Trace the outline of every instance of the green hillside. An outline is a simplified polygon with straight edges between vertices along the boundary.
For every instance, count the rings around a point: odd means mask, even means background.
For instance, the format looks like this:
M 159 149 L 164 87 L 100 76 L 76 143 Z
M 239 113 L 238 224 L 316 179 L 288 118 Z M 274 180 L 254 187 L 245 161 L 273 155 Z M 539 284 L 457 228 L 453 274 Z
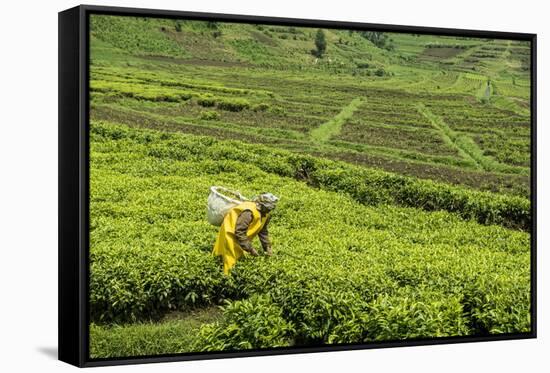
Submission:
M 523 89 L 529 82 L 529 44 L 525 42 L 411 34 L 385 33 L 382 38 L 364 34 L 382 34 L 334 29 L 323 29 L 328 47 L 321 59 L 310 52 L 315 49 L 315 35 L 317 30 L 313 28 L 176 20 L 108 16 L 92 17 L 91 30 L 99 49 L 108 50 L 110 54 L 129 54 L 143 58 L 165 57 L 172 59 L 174 63 L 197 63 L 201 61 L 218 62 L 220 66 L 248 66 L 304 70 L 317 69 L 341 72 L 349 72 L 362 75 L 375 74 L 377 68 L 386 69 L 388 73 L 411 76 L 424 73 L 433 68 L 449 70 L 457 74 L 461 72 L 489 78 L 495 81 L 509 82 L 512 96 L 524 97 L 530 92 Z
M 127 120 L 153 127 L 158 123 L 176 130 L 192 125 L 195 131 L 215 132 L 219 138 L 241 138 L 262 143 L 274 143 L 278 146 L 414 176 L 465 185 L 480 189 L 524 195 L 529 194 L 529 93 L 528 44 L 513 41 L 483 40 L 403 34 L 388 34 L 381 49 L 359 33 L 340 30 L 325 30 L 327 47 L 322 59 L 313 55 L 315 30 L 306 28 L 113 17 L 92 17 L 92 85 L 94 117 L 107 120 Z M 328 132 L 332 135 L 323 142 L 311 141 L 317 127 L 332 120 L 354 100 L 361 102 L 351 116 Z M 396 131 L 408 138 L 394 137 Z
M 522 41 L 484 39 L 294 27 L 93 15 L 91 19 L 90 77 L 91 157 L 90 297 L 91 315 L 91 357 L 112 357 L 204 351 L 380 341 L 453 336 L 521 333 L 530 331 L 530 44 Z M 218 259 L 210 255 L 218 229 L 205 220 L 205 205 L 210 185 L 224 185 L 250 196 L 268 190 L 282 197 L 270 227 L 275 256 L 241 259 L 230 276 L 224 276 Z

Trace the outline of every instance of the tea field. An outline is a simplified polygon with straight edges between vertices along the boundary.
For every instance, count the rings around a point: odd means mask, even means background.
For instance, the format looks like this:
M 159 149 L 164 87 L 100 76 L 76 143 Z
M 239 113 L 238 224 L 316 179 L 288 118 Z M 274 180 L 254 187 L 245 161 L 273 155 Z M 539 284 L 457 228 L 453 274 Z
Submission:
M 325 30 L 326 50 L 321 58 L 313 53 L 316 29 L 104 16 L 92 16 L 90 87 L 90 231 L 90 354 L 96 358 L 208 351 L 526 332 L 530 331 L 530 179 L 529 44 L 525 42 L 386 33 L 384 46 L 370 35 L 342 30 Z M 217 230 L 205 220 L 205 205 L 210 185 L 224 185 L 250 196 L 266 190 L 282 197 L 269 228 L 275 256 L 240 259 L 230 276 L 223 276 L 219 259 L 210 256 Z

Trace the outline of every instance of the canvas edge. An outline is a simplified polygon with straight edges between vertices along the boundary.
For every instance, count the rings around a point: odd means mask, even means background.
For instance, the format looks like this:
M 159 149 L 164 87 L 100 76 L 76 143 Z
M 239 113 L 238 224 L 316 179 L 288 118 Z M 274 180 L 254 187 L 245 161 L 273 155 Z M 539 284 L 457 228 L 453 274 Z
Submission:
M 59 360 L 81 367 L 86 367 L 244 357 L 381 348 L 479 342 L 536 338 L 536 132 L 536 34 L 414 26 L 407 26 L 336 21 L 195 12 L 84 5 L 59 12 L 59 110 L 59 244 L 58 248 L 59 332 Z M 531 331 L 527 333 L 507 334 L 485 336 L 441 338 L 345 345 L 335 345 L 293 348 L 278 348 L 259 350 L 143 356 L 107 359 L 91 359 L 89 355 L 89 313 L 88 294 L 89 272 L 88 258 L 89 218 L 89 150 L 88 113 L 89 41 L 88 18 L 90 14 L 104 14 L 196 19 L 318 27 L 362 29 L 391 32 L 406 32 L 519 40 L 531 41 L 531 200 L 532 204 L 531 251 Z M 67 35 L 61 30 L 68 27 L 77 30 L 77 37 Z M 74 67 L 74 56 L 70 52 L 71 48 L 77 48 L 78 62 Z M 68 242 L 77 243 L 78 249 L 75 256 L 74 247 Z M 70 68 L 72 79 L 64 74 Z M 79 125 L 75 134 L 74 126 L 75 121 Z M 74 219 L 75 212 L 79 215 Z

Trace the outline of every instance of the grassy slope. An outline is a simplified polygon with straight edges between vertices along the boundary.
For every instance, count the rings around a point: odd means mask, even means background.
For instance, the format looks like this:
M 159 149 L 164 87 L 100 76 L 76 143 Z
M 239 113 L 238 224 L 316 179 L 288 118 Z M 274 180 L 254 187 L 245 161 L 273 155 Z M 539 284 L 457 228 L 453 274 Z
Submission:
M 338 70 L 361 73 L 362 68 L 372 72 L 381 67 L 403 79 L 400 84 L 422 81 L 427 84 L 431 78 L 442 77 L 441 71 L 450 71 L 451 75 L 444 74 L 440 84 L 445 85 L 445 80 L 460 77 L 468 81 L 454 86 L 453 92 L 478 91 L 480 83 L 486 83 L 488 77 L 494 83 L 501 85 L 503 93 L 510 97 L 528 97 L 529 70 L 525 69 L 527 45 L 515 42 L 514 46 L 504 45 L 498 40 L 493 41 L 424 35 L 398 34 L 389 34 L 393 51 L 378 48 L 357 33 L 350 33 L 346 31 L 325 29 L 328 47 L 324 58 L 318 59 L 309 52 L 313 49 L 315 29 L 294 27 L 218 23 L 214 26 L 207 26 L 205 22 L 150 19 L 146 21 L 136 18 L 110 17 L 92 17 L 92 34 L 94 43 L 105 46 L 107 41 L 120 54 L 128 54 L 136 56 L 164 56 L 186 60 L 216 61 L 239 66 L 255 66 L 295 70 L 321 69 Z M 436 51 L 441 48 L 432 48 L 440 44 L 460 46 L 459 53 L 453 57 L 425 58 L 427 51 Z M 477 54 L 482 57 L 477 57 L 474 69 L 465 69 L 461 57 Z M 176 23 L 180 24 L 180 30 L 176 30 Z M 509 52 L 513 48 L 515 53 Z
M 342 125 L 352 116 L 354 112 L 361 103 L 361 99 L 357 98 L 350 102 L 350 104 L 343 108 L 341 112 L 334 117 L 329 121 L 322 124 L 318 127 L 313 130 L 310 135 L 315 141 L 326 142 L 332 137 L 336 136 L 340 133 Z
M 107 327 L 98 324 L 92 323 L 90 327 L 90 338 L 92 342 L 90 346 L 90 354 L 92 358 L 106 358 L 124 356 L 159 355 L 170 353 L 180 353 L 189 352 L 189 347 L 194 343 L 202 324 L 214 322 L 220 318 L 220 308 L 212 307 L 184 313 L 174 313 L 167 316 L 160 322 L 145 322 Z

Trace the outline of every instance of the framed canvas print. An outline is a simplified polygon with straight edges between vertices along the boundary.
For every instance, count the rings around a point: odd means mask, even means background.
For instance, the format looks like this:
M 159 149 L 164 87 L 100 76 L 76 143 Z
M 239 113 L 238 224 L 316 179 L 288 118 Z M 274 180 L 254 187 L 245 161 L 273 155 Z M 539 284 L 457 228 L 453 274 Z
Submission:
M 529 338 L 536 337 L 535 233 L 536 35 L 530 34 L 140 9 L 82 6 L 59 12 L 59 359 L 81 367 L 105 365 Z

